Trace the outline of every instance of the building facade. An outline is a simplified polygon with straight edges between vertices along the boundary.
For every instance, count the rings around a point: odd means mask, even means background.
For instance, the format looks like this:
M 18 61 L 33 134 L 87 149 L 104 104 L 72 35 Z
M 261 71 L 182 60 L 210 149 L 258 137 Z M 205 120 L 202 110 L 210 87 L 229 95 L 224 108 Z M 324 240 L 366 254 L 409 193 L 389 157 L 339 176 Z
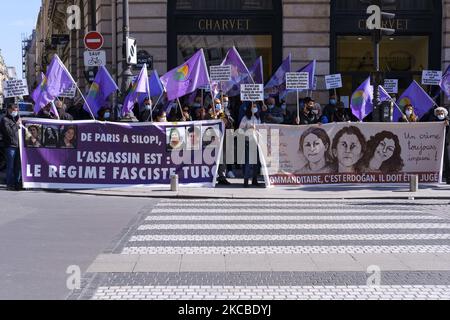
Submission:
M 3 57 L 0 49 L 0 109 L 3 108 L 4 101 L 3 90 L 3 82 L 6 80 L 8 80 L 8 70 Z
M 249 68 L 257 57 L 263 56 L 266 82 L 287 54 L 292 53 L 294 71 L 312 60 L 317 59 L 318 91 L 314 94 L 324 103 L 329 93 L 324 89 L 323 75 L 338 73 L 343 75 L 344 86 L 340 91 L 341 96 L 349 96 L 353 91 L 369 74 L 373 67 L 373 52 L 370 35 L 365 26 L 367 1 L 354 0 L 129 0 L 130 12 L 130 36 L 136 38 L 139 50 L 151 56 L 154 68 L 161 74 L 180 64 L 197 49 L 204 48 L 208 64 L 219 64 L 229 48 L 235 44 Z M 83 39 L 86 32 L 95 29 L 104 35 L 107 58 L 107 67 L 120 85 L 124 57 L 122 47 L 122 0 L 44 0 L 36 27 L 35 70 L 36 75 L 45 68 L 54 52 L 58 53 L 82 88 L 86 85 L 86 70 L 83 59 L 84 48 Z M 421 71 L 427 69 L 439 70 L 446 68 L 450 61 L 450 2 L 439 0 L 398 0 L 383 9 L 397 14 L 395 19 L 382 22 L 385 26 L 397 29 L 395 35 L 384 38 L 381 47 L 381 69 L 387 73 L 388 78 L 399 79 L 399 90 L 404 90 L 413 79 L 420 80 Z M 81 10 L 80 30 L 67 30 L 67 7 L 76 4 Z M 61 43 L 52 42 L 52 37 L 68 34 L 68 41 Z

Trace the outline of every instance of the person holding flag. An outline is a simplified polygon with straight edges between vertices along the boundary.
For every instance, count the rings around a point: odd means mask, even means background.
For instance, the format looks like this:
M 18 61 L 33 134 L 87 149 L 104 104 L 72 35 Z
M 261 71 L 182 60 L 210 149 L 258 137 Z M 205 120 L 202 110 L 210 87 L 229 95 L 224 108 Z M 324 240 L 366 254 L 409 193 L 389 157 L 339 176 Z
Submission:
M 396 109 L 394 111 L 394 117 L 395 121 L 402 118 L 403 115 L 401 113 L 407 105 L 415 105 L 415 112 L 418 118 L 422 118 L 433 106 L 437 106 L 435 102 L 424 90 L 418 83 L 414 80 L 398 100 L 398 104 L 402 110 Z

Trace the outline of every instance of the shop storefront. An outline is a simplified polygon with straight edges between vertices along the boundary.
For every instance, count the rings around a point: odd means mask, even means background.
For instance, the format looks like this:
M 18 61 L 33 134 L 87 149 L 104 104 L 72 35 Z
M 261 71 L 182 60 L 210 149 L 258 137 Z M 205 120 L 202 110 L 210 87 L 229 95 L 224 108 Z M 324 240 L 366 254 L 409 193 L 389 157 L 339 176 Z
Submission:
M 385 72 L 388 79 L 398 79 L 400 93 L 407 88 L 413 79 L 420 83 L 422 70 L 441 70 L 442 26 L 442 1 L 436 0 L 398 0 L 382 9 L 396 14 L 395 19 L 383 21 L 383 27 L 397 29 L 393 36 L 386 36 L 382 39 L 380 54 L 380 69 Z M 373 69 L 373 61 L 374 53 L 372 39 L 369 32 L 366 28 L 366 12 L 367 4 L 360 0 L 340 0 L 331 2 L 331 41 L 330 48 L 331 58 L 330 65 L 332 73 L 342 73 L 344 85 L 340 92 L 342 96 L 349 96 L 368 76 Z
M 181 64 L 189 57 L 200 48 L 205 48 L 205 54 L 208 64 L 217 65 L 222 62 L 229 48 L 235 46 L 239 51 L 245 63 L 250 67 L 259 56 L 263 56 L 265 76 L 266 80 L 282 60 L 282 8 L 281 1 L 270 0 L 173 0 L 168 2 L 167 30 L 168 44 L 168 69 Z

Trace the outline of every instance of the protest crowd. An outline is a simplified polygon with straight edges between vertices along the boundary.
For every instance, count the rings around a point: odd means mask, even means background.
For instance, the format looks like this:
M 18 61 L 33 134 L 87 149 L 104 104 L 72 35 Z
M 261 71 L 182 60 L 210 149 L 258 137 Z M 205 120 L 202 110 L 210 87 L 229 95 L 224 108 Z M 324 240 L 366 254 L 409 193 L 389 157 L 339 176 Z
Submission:
M 100 122 L 108 122 L 173 123 L 212 120 L 223 120 L 225 129 L 242 130 L 254 130 L 257 124 L 271 124 L 296 126 L 311 125 L 324 125 L 332 123 L 372 122 L 372 109 L 366 106 L 363 113 L 353 98 L 350 106 L 345 106 L 335 90 L 330 90 L 329 102 L 325 106 L 315 101 L 313 88 L 304 91 L 297 104 L 286 102 L 296 100 L 288 97 L 289 92 L 283 87 L 284 72 L 291 70 L 282 65 L 265 87 L 265 101 L 242 101 L 236 86 L 243 83 L 259 82 L 263 83 L 262 67 L 257 64 L 251 69 L 246 68 L 246 75 L 231 81 L 229 86 L 221 86 L 221 90 L 215 88 L 209 79 L 204 83 L 199 83 L 183 95 L 178 94 L 174 96 L 167 79 L 159 77 L 155 71 L 149 76 L 145 68 L 126 92 L 119 94 L 117 99 L 112 99 L 113 93 L 117 93 L 118 88 L 107 72 L 106 68 L 100 68 L 95 80 L 86 96 L 75 99 L 61 98 L 56 95 L 41 94 L 45 88 L 44 83 L 51 81 L 51 65 L 40 85 L 33 94 L 35 117 L 43 119 L 73 121 L 94 119 Z M 3 135 L 7 158 L 7 186 L 9 190 L 20 190 L 20 182 L 19 129 L 22 121 L 16 105 L 8 105 L 6 114 L 1 121 L 0 128 Z M 408 104 L 396 108 L 393 122 L 446 122 L 448 127 L 449 113 L 447 108 L 418 99 L 410 99 Z M 258 187 L 259 165 L 249 165 L 247 153 L 245 165 L 220 165 L 217 184 L 229 185 L 228 178 L 234 178 L 241 174 L 244 179 L 246 188 L 251 184 Z M 450 165 L 448 153 L 449 135 L 447 126 L 446 145 L 444 159 L 444 179 L 450 184 Z M 240 68 L 243 63 L 240 57 L 234 58 L 232 54 L 239 55 L 233 47 L 224 62 Z M 61 83 L 69 82 L 73 85 L 68 79 L 60 78 Z M 314 79 L 315 67 L 311 71 L 311 78 Z M 309 71 L 304 68 L 300 71 Z

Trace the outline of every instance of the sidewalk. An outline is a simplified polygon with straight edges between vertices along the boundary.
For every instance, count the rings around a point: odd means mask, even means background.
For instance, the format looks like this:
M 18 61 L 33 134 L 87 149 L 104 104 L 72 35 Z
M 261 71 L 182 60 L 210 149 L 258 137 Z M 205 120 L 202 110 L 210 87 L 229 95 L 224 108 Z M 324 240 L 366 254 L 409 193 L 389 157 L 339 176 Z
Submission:
M 415 193 L 409 192 L 409 185 L 402 184 L 398 185 L 338 185 L 316 186 L 264 188 L 243 188 L 243 181 L 239 179 L 230 179 L 231 186 L 219 186 L 215 189 L 203 188 L 182 188 L 177 192 L 170 191 L 170 186 L 163 188 L 139 187 L 90 190 L 66 191 L 71 193 L 104 196 L 134 197 L 145 198 L 164 198 L 221 199 L 335 199 L 413 199 L 446 199 L 450 200 L 450 185 L 421 185 L 419 191 Z

